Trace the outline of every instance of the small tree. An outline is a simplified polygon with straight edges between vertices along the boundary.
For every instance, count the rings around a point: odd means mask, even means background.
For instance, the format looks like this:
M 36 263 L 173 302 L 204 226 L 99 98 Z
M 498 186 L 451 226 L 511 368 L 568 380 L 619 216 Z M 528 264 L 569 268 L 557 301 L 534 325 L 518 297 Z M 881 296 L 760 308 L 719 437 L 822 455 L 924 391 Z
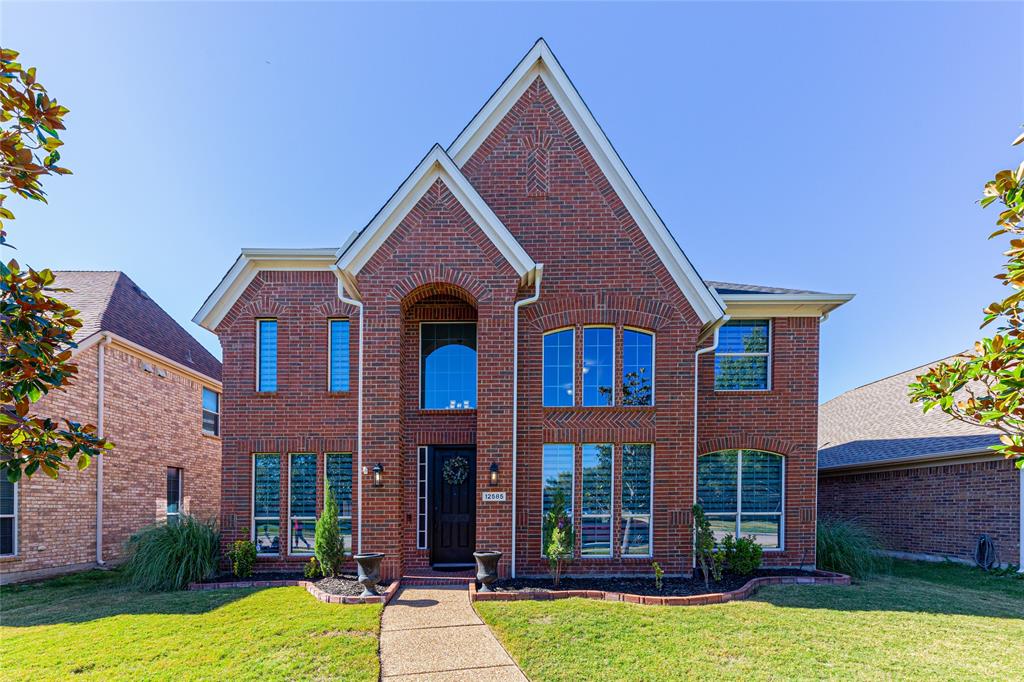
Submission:
M 997 202 L 1003 207 L 997 218 L 997 230 L 990 235 L 990 239 L 1006 234 L 1011 235 L 1004 271 L 994 276 L 1013 291 L 1001 301 L 992 303 L 986 309 L 982 327 L 998 320 L 997 333 L 990 338 L 983 338 L 975 343 L 973 352 L 968 351 L 948 362 L 941 362 L 922 374 L 909 387 L 910 402 L 921 403 L 925 412 L 937 407 L 960 422 L 992 428 L 1000 433 L 1000 443 L 992 448 L 1015 460 L 1017 468 L 1024 468 L 1024 162 L 1015 170 L 1001 170 L 984 186 L 983 197 L 979 202 L 983 208 Z M 1023 133 L 1011 145 L 1024 143 Z
M 692 508 L 694 541 L 694 551 L 704 579 L 706 589 L 710 589 L 709 580 L 709 575 L 717 582 L 722 579 L 723 555 L 716 551 L 714 535 L 709 521 L 700 504 L 694 504 Z
M 551 507 L 545 517 L 543 535 L 546 539 L 545 551 L 548 560 L 554 586 L 559 587 L 560 579 L 566 565 L 572 561 L 575 545 L 575 536 L 572 522 L 567 513 L 564 493 L 560 490 L 554 494 Z
M 324 493 L 324 508 L 316 523 L 315 531 L 314 554 L 320 566 L 320 570 L 325 577 L 333 577 L 339 573 L 344 553 L 344 547 L 338 525 L 338 509 L 337 502 L 331 488 L 329 480 L 325 480 Z

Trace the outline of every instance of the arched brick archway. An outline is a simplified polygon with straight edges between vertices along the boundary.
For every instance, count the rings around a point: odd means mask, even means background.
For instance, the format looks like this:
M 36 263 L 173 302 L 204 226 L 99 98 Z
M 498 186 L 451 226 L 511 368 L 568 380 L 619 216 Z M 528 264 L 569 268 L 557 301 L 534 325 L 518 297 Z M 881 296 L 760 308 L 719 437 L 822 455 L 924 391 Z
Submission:
M 475 307 L 491 298 L 488 289 L 474 276 L 464 272 L 443 266 L 439 266 L 417 272 L 397 282 L 389 292 L 389 299 L 400 302 L 404 312 L 417 303 L 427 298 L 438 296 L 450 296 L 464 301 Z
M 748 450 L 760 450 L 789 457 L 794 451 L 794 446 L 786 440 L 755 435 L 745 435 L 739 434 L 702 441 L 698 450 L 699 456 L 723 450 L 741 449 Z

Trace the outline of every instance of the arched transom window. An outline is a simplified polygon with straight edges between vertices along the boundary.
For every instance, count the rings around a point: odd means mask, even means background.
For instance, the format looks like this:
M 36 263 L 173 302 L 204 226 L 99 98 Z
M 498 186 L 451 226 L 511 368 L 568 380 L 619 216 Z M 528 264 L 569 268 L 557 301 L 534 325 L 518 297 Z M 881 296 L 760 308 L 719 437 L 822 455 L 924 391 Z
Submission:
M 778 454 L 756 450 L 723 450 L 701 456 L 698 461 L 698 501 L 710 521 L 717 540 L 730 533 L 733 537 L 753 536 L 762 547 L 781 549 L 783 545 L 784 458 Z

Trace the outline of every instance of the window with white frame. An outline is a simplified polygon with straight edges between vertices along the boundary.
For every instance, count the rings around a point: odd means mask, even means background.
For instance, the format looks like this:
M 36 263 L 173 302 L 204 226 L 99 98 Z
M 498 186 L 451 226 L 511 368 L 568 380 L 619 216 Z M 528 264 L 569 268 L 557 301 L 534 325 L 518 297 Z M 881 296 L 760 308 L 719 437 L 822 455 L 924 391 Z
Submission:
M 168 524 L 173 525 L 179 523 L 182 510 L 182 501 L 183 497 L 182 493 L 183 483 L 182 468 L 168 467 L 166 481 L 166 520 Z
M 349 377 L 350 373 L 349 360 L 349 336 L 350 328 L 348 320 L 332 319 L 329 323 L 329 391 L 334 392 L 349 391 Z
M 420 446 L 417 453 L 417 549 L 428 549 L 428 533 L 427 529 L 428 517 L 427 496 L 428 484 L 428 447 Z
M 610 406 L 614 404 L 613 374 L 614 362 L 614 338 L 615 328 L 596 326 L 583 328 L 583 406 Z
M 574 329 L 564 329 L 546 333 L 543 338 L 543 406 L 548 407 L 562 407 L 574 405 Z
M 278 340 L 278 324 L 276 319 L 262 319 L 257 321 L 257 391 L 262 392 L 272 392 L 277 390 Z
M 205 434 L 219 436 L 219 402 L 220 396 L 217 392 L 203 386 L 202 391 L 202 429 Z
M 730 320 L 721 327 L 719 334 L 719 343 L 715 352 L 715 381 L 714 386 L 717 391 L 767 390 L 770 388 L 770 373 L 771 325 L 769 320 Z
M 280 456 L 276 454 L 255 454 L 253 462 L 253 539 L 259 554 L 280 554 Z
M 0 555 L 15 555 L 17 551 L 17 519 L 18 510 L 17 499 L 18 487 L 16 483 L 12 483 L 4 476 L 0 476 Z
M 653 471 L 653 446 L 649 444 L 626 444 L 622 446 L 621 505 L 620 531 L 621 535 L 621 555 L 626 556 L 651 556 L 652 531 L 651 527 L 653 487 L 652 475 Z
M 289 554 L 313 554 L 314 548 L 316 513 L 316 490 L 317 476 L 316 465 L 317 455 L 309 453 L 290 454 L 289 477 Z
M 586 557 L 612 556 L 612 516 L 614 447 L 610 444 L 583 444 L 582 449 L 581 490 L 581 556 Z
M 646 406 L 653 405 L 654 395 L 654 334 L 640 330 L 625 328 L 623 331 L 622 404 L 626 406 Z
M 440 323 L 421 323 L 420 329 L 421 341 L 421 409 L 475 409 L 477 397 L 477 322 L 444 322 Z
M 573 519 L 574 461 L 574 444 L 544 444 L 543 449 L 542 476 L 542 522 L 545 527 L 542 536 L 542 555 L 546 555 L 546 548 L 549 540 L 545 520 L 559 494 L 564 501 L 566 513 L 569 518 Z
M 737 538 L 751 536 L 765 548 L 781 548 L 783 535 L 784 457 L 778 454 L 756 450 L 725 450 L 702 455 L 698 461 L 698 501 L 711 523 L 716 539 L 720 541 L 726 534 Z
M 338 519 L 339 531 L 342 537 L 345 553 L 351 553 L 352 547 L 352 453 L 329 453 L 325 455 L 326 479 L 330 486 L 331 493 L 334 497 L 338 508 Z

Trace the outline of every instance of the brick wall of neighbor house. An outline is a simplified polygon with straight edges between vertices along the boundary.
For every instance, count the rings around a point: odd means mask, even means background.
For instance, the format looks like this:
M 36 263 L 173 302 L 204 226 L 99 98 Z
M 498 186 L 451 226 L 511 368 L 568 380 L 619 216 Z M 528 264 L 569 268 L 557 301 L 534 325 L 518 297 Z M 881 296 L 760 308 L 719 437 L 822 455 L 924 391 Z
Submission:
M 1016 563 L 1019 556 L 1020 474 L 1010 461 L 1003 460 L 963 463 L 840 475 L 822 474 L 819 481 L 819 512 L 822 517 L 840 518 L 860 522 L 872 530 L 886 549 L 895 551 L 939 555 L 971 560 L 979 535 L 988 534 L 995 541 L 1001 562 Z
M 105 433 L 117 446 L 106 457 L 104 469 L 104 560 L 115 563 L 123 558 L 124 543 L 139 527 L 166 519 L 166 468 L 182 467 L 184 509 L 203 518 L 216 518 L 219 513 L 220 481 L 220 440 L 201 434 L 201 385 L 165 366 L 166 376 L 158 376 L 155 362 L 143 359 L 112 343 L 104 349 L 105 377 Z M 2 573 L 18 573 L 94 563 L 95 559 L 96 461 L 84 471 L 62 471 L 56 482 L 39 473 L 19 484 L 19 555 L 12 559 L 0 559 Z M 51 393 L 40 402 L 40 410 L 94 424 L 97 420 L 97 346 L 92 346 L 78 355 L 79 376 L 68 391 Z M 143 370 L 143 362 L 155 368 L 151 373 Z
M 714 392 L 714 359 L 711 353 L 702 357 L 700 369 L 700 398 L 699 453 L 704 454 L 724 449 L 743 448 L 759 449 L 784 455 L 785 503 L 784 532 L 784 551 L 765 551 L 764 563 L 768 565 L 813 565 L 815 554 L 817 435 L 818 409 L 819 323 L 817 317 L 773 318 L 771 330 L 771 391 Z

